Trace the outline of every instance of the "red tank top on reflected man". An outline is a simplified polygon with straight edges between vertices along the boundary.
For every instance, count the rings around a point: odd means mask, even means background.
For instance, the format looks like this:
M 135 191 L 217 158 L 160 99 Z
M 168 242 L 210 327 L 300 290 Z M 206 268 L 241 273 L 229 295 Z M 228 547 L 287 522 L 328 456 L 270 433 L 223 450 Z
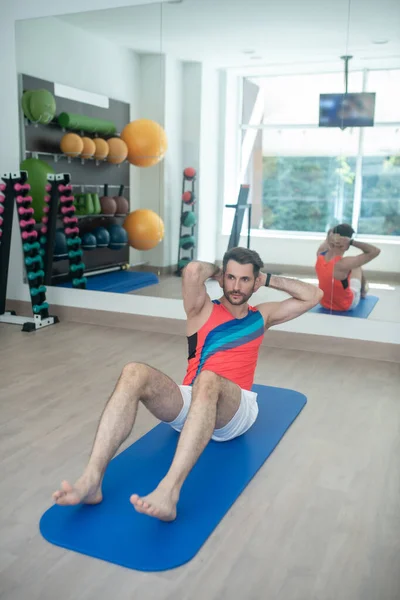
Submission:
M 345 311 L 349 309 L 353 301 L 353 293 L 350 287 L 350 280 L 351 272 L 346 279 L 341 281 L 334 279 L 333 274 L 336 263 L 340 261 L 342 257 L 338 256 L 327 262 L 325 258 L 325 252 L 318 255 L 315 267 L 319 283 L 320 289 L 324 292 L 324 296 L 320 302 L 323 307 L 330 310 Z

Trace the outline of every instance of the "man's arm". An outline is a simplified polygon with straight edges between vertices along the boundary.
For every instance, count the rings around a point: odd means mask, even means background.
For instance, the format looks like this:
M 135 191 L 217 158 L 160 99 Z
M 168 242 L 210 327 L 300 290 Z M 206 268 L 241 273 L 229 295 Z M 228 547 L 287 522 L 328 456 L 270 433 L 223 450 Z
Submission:
M 205 283 L 207 279 L 212 278 L 220 280 L 222 273 L 221 269 L 216 265 L 209 263 L 197 261 L 191 261 L 184 269 L 182 275 L 182 289 L 184 308 L 188 318 L 192 318 L 198 315 L 203 309 L 208 302 L 211 302 L 209 295 L 207 293 Z
M 323 252 L 325 252 L 329 250 L 330 248 L 329 238 L 331 233 L 332 233 L 332 229 L 330 229 L 327 234 L 327 236 L 325 240 L 319 247 L 317 251 L 317 256 Z
M 352 257 L 347 257 L 343 258 L 335 265 L 334 274 L 335 279 L 342 280 L 346 278 L 351 270 L 360 267 L 376 258 L 381 253 L 380 249 L 373 245 L 356 241 L 353 241 L 352 246 L 362 251 L 362 254 Z M 350 245 L 350 239 L 349 241 L 349 247 Z
M 303 314 L 318 304 L 323 296 L 323 292 L 316 286 L 293 279 L 275 276 L 271 275 L 269 287 L 288 293 L 292 298 L 279 302 L 269 302 L 261 304 L 257 306 L 264 318 L 266 328 L 286 322 L 295 318 Z M 267 275 L 261 273 L 261 286 L 265 284 Z

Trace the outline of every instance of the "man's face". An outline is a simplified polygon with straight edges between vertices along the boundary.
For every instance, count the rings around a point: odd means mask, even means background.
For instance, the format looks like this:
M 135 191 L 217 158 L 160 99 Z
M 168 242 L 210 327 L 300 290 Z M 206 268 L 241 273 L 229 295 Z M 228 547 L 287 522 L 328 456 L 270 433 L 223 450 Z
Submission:
M 246 303 L 255 291 L 258 280 L 254 275 L 253 264 L 248 264 L 242 265 L 231 259 L 227 264 L 223 279 L 223 290 L 225 298 L 233 305 L 238 306 Z

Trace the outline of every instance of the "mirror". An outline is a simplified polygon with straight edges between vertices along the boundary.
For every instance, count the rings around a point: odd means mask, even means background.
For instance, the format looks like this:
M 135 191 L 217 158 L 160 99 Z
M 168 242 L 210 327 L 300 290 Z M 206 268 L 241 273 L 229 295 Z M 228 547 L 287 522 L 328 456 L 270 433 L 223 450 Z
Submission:
M 399 9 L 358 2 L 343 2 L 340 11 L 333 3 L 321 2 L 317 14 L 311 5 L 282 2 L 271 15 L 268 3 L 200 0 L 185 0 L 21 22 L 17 27 L 17 59 L 21 96 L 21 158 L 39 158 L 51 164 L 54 173 L 70 173 L 86 268 L 84 275 L 92 282 L 114 269 L 115 280 L 132 272 L 138 281 L 124 289 L 127 294 L 181 299 L 180 269 L 191 259 L 220 260 L 240 229 L 240 244 L 257 250 L 271 272 L 317 283 L 317 252 L 324 247 L 329 230 L 342 222 L 354 228 L 356 241 L 379 247 L 381 254 L 364 266 L 370 295 L 380 297 L 367 319 L 397 321 L 400 224 L 399 202 L 400 174 L 400 67 L 394 47 L 399 44 L 399 32 L 394 29 Z M 142 130 L 143 144 L 153 134 L 153 151 L 159 160 L 147 167 L 129 163 L 129 154 L 118 164 L 78 156 L 66 158 L 59 136 L 72 131 L 81 137 L 119 137 L 128 123 L 147 118 L 162 128 Z M 59 111 L 101 120 L 100 133 L 85 131 L 83 123 L 60 129 L 60 123 L 37 123 L 41 100 L 31 90 L 51 90 Z M 124 225 L 127 212 L 147 210 L 132 227 L 150 231 L 149 250 L 127 246 Z M 69 265 L 59 219 L 51 285 L 67 285 Z M 350 295 L 343 283 L 330 277 L 332 308 Z M 258 291 L 257 301 L 284 297 L 278 291 L 267 289 Z M 220 295 L 218 284 L 208 283 L 212 298 Z M 345 257 L 363 252 L 356 245 L 345 250 Z M 105 121 L 112 121 L 116 130 L 101 133 Z M 62 44 L 50 44 L 58 55 L 48 53 L 49 38 Z M 380 27 L 373 25 L 376 9 L 380 14 Z M 97 291 L 119 291 L 100 284 Z M 339 251 L 330 249 L 326 263 Z M 24 114 L 24 109 L 35 112 L 31 119 Z M 110 242 L 110 229 L 114 228 L 114 243 Z M 116 201 L 125 207 L 114 211 Z

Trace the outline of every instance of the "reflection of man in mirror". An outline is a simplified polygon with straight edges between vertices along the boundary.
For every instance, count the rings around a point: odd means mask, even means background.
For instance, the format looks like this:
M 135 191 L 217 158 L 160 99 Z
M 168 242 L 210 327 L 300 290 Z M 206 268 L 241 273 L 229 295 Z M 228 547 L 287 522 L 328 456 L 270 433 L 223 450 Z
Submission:
M 368 291 L 368 285 L 361 267 L 376 258 L 380 253 L 380 249 L 370 244 L 358 242 L 353 239 L 354 231 L 349 224 L 340 224 L 329 230 L 326 239 L 317 251 L 317 259 L 315 267 L 320 287 L 324 294 L 321 304 L 324 308 L 337 311 L 345 311 L 353 309 L 359 304 L 361 297 L 365 297 Z M 344 256 L 352 245 L 363 252 L 356 256 Z

